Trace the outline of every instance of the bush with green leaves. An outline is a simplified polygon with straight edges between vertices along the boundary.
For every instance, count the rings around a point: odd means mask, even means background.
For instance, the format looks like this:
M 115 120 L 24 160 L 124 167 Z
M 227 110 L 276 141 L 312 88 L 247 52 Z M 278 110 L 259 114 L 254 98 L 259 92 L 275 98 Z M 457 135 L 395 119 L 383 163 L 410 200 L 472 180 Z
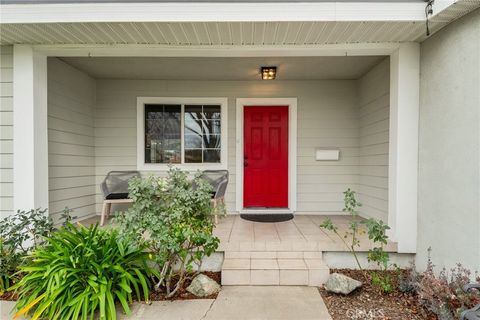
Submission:
M 66 227 L 61 228 L 46 238 L 46 244 L 33 250 L 31 254 L 31 264 L 19 268 L 25 275 L 12 289 L 20 295 L 16 304 L 17 312 L 14 318 L 27 314 L 31 315 L 33 319 L 91 319 L 98 314 L 100 319 L 116 319 L 115 301 L 119 301 L 125 313 L 130 314 L 129 305 L 134 298 L 148 300 L 149 294 L 149 275 L 157 273 L 148 264 L 148 254 L 145 250 L 145 246 L 125 238 L 120 238 L 117 230 L 103 230 L 94 225 L 87 228 L 81 225 L 77 226 L 67 223 Z
M 329 218 L 324 221 L 319 227 L 332 232 L 341 239 L 341 240 L 352 254 L 358 267 L 363 273 L 366 280 L 368 279 L 367 275 L 362 266 L 358 257 L 358 253 L 356 249 L 361 244 L 357 236 L 364 231 L 359 228 L 360 224 L 364 224 L 367 229 L 368 238 L 374 243 L 374 247 L 368 251 L 367 261 L 376 263 L 379 267 L 385 271 L 391 266 L 389 254 L 384 250 L 384 246 L 388 243 L 388 238 L 387 231 L 391 228 L 381 220 L 372 218 L 361 221 L 359 219 L 358 208 L 362 206 L 356 199 L 356 192 L 349 188 L 344 193 L 344 207 L 343 211 L 349 214 L 351 221 L 348 230 L 342 235 L 339 231 L 339 227 Z M 371 275 L 371 283 L 382 290 L 387 293 L 393 290 L 392 278 L 386 273 L 377 273 L 373 272 Z
M 219 239 L 213 236 L 213 230 L 211 197 L 212 187 L 197 174 L 189 181 L 187 173 L 170 167 L 167 177 L 150 176 L 145 178 L 136 177 L 129 181 L 129 195 L 134 201 L 133 205 L 125 212 L 118 213 L 115 220 L 123 234 L 139 240 L 146 236 L 149 249 L 152 253 L 160 273 L 155 286 L 156 292 L 161 292 L 168 298 L 174 296 L 192 271 L 195 265 L 200 266 L 203 258 L 212 254 L 218 247 Z
M 352 254 L 354 257 L 356 262 L 359 269 L 363 271 L 363 269 L 359 260 L 356 248 L 360 245 L 360 241 L 358 240 L 359 228 L 360 221 L 359 220 L 359 215 L 357 209 L 362 205 L 357 201 L 355 195 L 357 193 L 349 188 L 344 192 L 344 207 L 342 211 L 349 214 L 351 221 L 349 225 L 349 229 L 343 235 L 339 233 L 339 227 L 333 223 L 333 221 L 329 218 L 324 221 L 320 226 L 322 228 L 326 230 L 334 232 L 334 234 L 338 236 Z
M 0 220 L 0 295 L 18 280 L 19 276 L 17 272 L 20 265 L 24 264 L 25 258 L 31 250 L 42 244 L 45 236 L 49 236 L 54 229 L 52 221 L 47 215 L 46 210 L 33 209 L 29 211 L 17 211 L 17 213 Z

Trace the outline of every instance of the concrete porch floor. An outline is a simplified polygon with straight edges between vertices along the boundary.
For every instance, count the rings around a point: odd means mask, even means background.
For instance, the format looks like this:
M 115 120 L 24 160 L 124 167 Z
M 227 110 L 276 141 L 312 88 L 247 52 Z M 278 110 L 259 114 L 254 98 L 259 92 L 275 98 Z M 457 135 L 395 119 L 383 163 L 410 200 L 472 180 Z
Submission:
M 338 233 L 343 236 L 348 229 L 351 219 L 349 216 L 336 215 L 332 216 L 322 215 L 295 215 L 293 219 L 289 221 L 276 223 L 267 223 L 253 222 L 242 219 L 239 215 L 229 215 L 220 219 L 213 233 L 220 239 L 220 245 L 218 251 L 304 251 L 315 251 L 319 252 L 332 251 L 347 251 L 345 244 L 333 232 L 322 230 L 319 226 L 325 219 L 330 218 L 339 228 Z M 365 226 L 361 225 L 358 237 L 360 241 L 360 246 L 356 249 L 359 251 L 367 251 L 373 246 L 367 235 Z M 389 242 L 386 246 L 386 250 L 392 252 L 397 252 L 397 245 L 393 242 Z
M 342 241 L 333 232 L 322 230 L 319 226 L 325 219 L 330 218 L 339 228 L 338 233 L 343 236 L 348 229 L 351 219 L 348 215 L 294 215 L 293 219 L 289 221 L 276 223 L 264 223 L 248 221 L 243 219 L 237 214 L 229 214 L 224 217 L 219 218 L 219 222 L 214 229 L 214 233 L 220 240 L 220 244 L 217 251 L 224 252 L 232 251 L 236 252 L 241 251 L 310 251 L 323 252 L 330 251 L 343 252 L 348 250 Z M 372 248 L 372 244 L 367 235 L 365 226 L 360 225 L 360 231 L 358 237 L 360 244 L 356 251 L 365 252 Z M 81 221 L 82 224 L 87 225 L 93 224 L 100 221 L 100 216 L 95 216 Z M 392 252 L 397 252 L 397 244 L 394 242 L 390 242 L 385 246 L 385 250 Z M 106 224 L 111 224 L 111 219 Z

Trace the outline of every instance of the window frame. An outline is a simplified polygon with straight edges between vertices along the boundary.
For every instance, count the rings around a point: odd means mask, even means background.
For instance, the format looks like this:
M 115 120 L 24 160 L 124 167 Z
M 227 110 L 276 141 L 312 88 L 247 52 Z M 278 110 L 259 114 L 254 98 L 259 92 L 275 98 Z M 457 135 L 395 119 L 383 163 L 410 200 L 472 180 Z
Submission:
M 228 145 L 227 127 L 228 121 L 228 116 L 227 112 L 228 106 L 228 98 L 224 97 L 137 97 L 137 170 L 142 171 L 167 171 L 170 165 L 180 169 L 190 171 L 212 169 L 227 169 Z M 145 104 L 181 105 L 181 163 L 176 164 L 162 163 L 145 163 Z M 220 121 L 221 128 L 220 133 L 220 145 L 221 149 L 220 154 L 220 163 L 185 163 L 185 105 L 220 105 L 221 116 Z

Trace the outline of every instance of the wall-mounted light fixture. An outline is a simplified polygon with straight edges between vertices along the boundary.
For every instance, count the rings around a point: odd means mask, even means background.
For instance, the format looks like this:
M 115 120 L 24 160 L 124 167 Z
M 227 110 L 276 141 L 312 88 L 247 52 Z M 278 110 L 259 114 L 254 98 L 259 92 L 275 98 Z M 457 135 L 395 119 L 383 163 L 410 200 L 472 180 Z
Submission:
M 261 70 L 262 80 L 273 80 L 277 77 L 276 76 L 277 67 L 273 66 L 268 66 L 266 67 L 261 67 Z
M 433 15 L 433 5 L 435 1 L 436 0 L 423 0 L 427 3 L 426 6 L 425 10 L 426 22 L 426 35 L 427 37 L 430 36 L 429 17 Z

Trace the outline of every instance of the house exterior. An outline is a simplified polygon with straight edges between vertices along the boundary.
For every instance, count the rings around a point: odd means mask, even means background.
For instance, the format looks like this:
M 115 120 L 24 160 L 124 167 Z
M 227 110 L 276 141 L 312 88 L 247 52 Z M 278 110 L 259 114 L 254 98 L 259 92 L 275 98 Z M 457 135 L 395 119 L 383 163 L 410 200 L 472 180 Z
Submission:
M 459 261 L 476 271 L 480 263 L 480 4 L 477 0 L 434 0 L 428 22 L 431 35 L 426 35 L 425 1 L 386 1 L 237 2 L 89 1 L 25 1 L 3 0 L 0 9 L 0 103 L 0 210 L 3 217 L 19 209 L 46 208 L 54 220 L 67 205 L 81 220 L 99 214 L 103 199 L 98 185 L 111 170 L 138 170 L 145 174 L 163 174 L 170 163 L 185 170 L 228 169 L 230 176 L 226 199 L 228 213 L 256 212 L 322 215 L 342 214 L 343 191 L 350 187 L 358 192 L 362 216 L 380 218 L 391 226 L 390 238 L 398 244 L 398 253 L 414 254 L 419 268 L 426 264 L 427 248 L 432 247 L 432 258 L 438 266 L 450 267 Z M 261 66 L 277 66 L 276 80 L 261 80 Z

